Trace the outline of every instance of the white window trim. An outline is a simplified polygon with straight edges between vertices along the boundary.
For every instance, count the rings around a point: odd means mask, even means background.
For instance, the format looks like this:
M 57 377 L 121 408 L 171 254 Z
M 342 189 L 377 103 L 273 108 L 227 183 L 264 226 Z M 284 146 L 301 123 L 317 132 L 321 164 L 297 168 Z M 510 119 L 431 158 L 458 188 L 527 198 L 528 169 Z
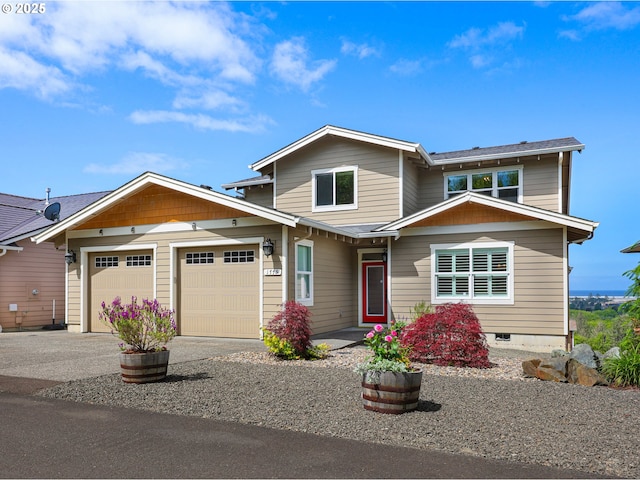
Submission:
M 354 210 L 358 208 L 358 166 L 347 166 L 345 167 L 336 167 L 334 168 L 311 170 L 312 178 L 311 185 L 312 183 L 312 212 L 342 211 L 347 210 Z M 316 206 L 316 176 L 319 174 L 323 174 L 332 173 L 334 181 L 334 196 L 335 194 L 335 173 L 339 173 L 342 172 L 354 172 L 354 203 L 347 205 L 335 205 L 335 197 L 333 205 L 321 206 Z
M 472 170 L 466 170 L 454 172 L 451 172 L 443 174 L 443 186 L 444 198 L 445 200 L 449 198 L 448 185 L 448 177 L 455 176 L 467 175 L 467 186 L 471 185 L 471 177 L 473 174 L 484 173 L 492 173 L 492 196 L 496 199 L 498 190 L 497 183 L 497 172 L 514 171 L 518 171 L 518 194 L 517 203 L 523 203 L 523 168 L 522 164 L 517 166 L 496 167 L 484 169 L 480 168 Z M 465 191 L 474 192 L 475 190 L 469 188 Z
M 473 305 L 514 305 L 514 242 L 473 242 L 468 243 L 432 244 L 430 260 L 431 264 L 431 304 L 441 304 L 461 301 Z M 457 297 L 453 296 L 444 298 L 437 298 L 436 277 L 436 253 L 443 250 L 474 249 L 492 249 L 494 248 L 507 248 L 507 259 L 509 267 L 507 273 L 507 296 L 502 298 L 493 297 L 489 298 Z
M 294 274 L 295 296 L 296 301 L 301 304 L 307 306 L 313 306 L 314 302 L 314 242 L 310 240 L 302 240 L 295 242 L 295 270 Z M 300 298 L 300 294 L 298 284 L 298 246 L 305 246 L 310 247 L 311 265 L 311 269 L 309 277 L 309 298 Z M 305 274 L 309 272 L 301 272 Z

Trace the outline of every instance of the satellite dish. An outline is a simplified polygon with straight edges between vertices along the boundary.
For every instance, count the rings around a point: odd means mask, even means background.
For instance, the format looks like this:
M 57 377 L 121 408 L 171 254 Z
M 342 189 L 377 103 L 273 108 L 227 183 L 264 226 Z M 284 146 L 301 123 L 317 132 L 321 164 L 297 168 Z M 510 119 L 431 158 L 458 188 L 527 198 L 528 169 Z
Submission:
M 45 210 L 44 211 L 44 217 L 50 221 L 54 221 L 59 220 L 59 214 L 61 210 L 61 206 L 59 202 L 54 202 L 47 206 Z

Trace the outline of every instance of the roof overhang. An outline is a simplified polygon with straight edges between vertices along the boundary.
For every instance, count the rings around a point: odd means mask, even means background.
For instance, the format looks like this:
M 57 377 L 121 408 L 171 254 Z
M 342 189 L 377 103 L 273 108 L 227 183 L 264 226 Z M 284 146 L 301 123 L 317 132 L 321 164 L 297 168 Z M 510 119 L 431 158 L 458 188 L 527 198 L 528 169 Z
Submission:
M 243 180 L 238 181 L 221 185 L 225 190 L 246 188 L 248 187 L 265 185 L 273 183 L 273 179 L 268 175 L 262 175 L 254 178 Z
M 51 227 L 39 234 L 32 237 L 32 241 L 39 243 L 46 241 L 61 234 L 70 229 L 74 228 L 118 203 L 125 198 L 150 185 L 156 185 L 212 202 L 285 225 L 293 227 L 298 223 L 298 217 L 269 208 L 260 206 L 240 199 L 216 192 L 204 187 L 200 187 L 150 172 L 147 172 L 95 202 L 84 209 Z
M 255 171 L 258 171 L 284 157 L 326 136 L 333 136 L 367 143 L 399 150 L 410 153 L 417 154 L 430 164 L 429 156 L 422 146 L 418 143 L 409 142 L 347 129 L 329 125 L 323 127 L 250 165 L 248 167 Z
M 535 220 L 545 221 L 568 228 L 571 232 L 571 243 L 579 243 L 591 238 L 599 223 L 527 205 L 521 204 L 471 192 L 467 192 L 444 201 L 436 205 L 390 223 L 378 229 L 379 232 L 388 231 L 397 231 L 466 203 L 471 203 L 499 209 L 503 211 L 530 217 Z
M 23 247 L 16 246 L 10 245 L 0 245 L 0 257 L 4 255 L 9 251 L 19 251 L 17 252 L 23 251 Z
M 621 253 L 640 253 L 640 241 L 639 241 L 634 244 L 622 250 L 621 249 Z

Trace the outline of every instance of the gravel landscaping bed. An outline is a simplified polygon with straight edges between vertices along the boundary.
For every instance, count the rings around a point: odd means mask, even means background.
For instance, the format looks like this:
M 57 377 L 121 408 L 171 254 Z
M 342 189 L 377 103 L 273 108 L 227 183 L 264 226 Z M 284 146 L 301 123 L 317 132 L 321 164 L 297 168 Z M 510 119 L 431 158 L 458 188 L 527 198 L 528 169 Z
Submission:
M 360 379 L 351 369 L 368 354 L 363 347 L 335 350 L 328 359 L 314 362 L 283 362 L 261 352 L 247 352 L 170 365 L 168 378 L 160 383 L 141 385 L 124 384 L 117 374 L 66 383 L 41 391 L 39 395 L 74 401 L 150 410 L 164 413 L 195 416 L 222 420 L 427 450 L 431 449 L 571 469 L 604 475 L 640 478 L 640 443 L 638 439 L 640 391 L 561 384 L 522 377 L 521 361 L 534 355 L 525 352 L 493 351 L 490 358 L 495 368 L 480 370 L 425 366 L 418 410 L 400 415 L 386 415 L 365 411 L 362 405 Z

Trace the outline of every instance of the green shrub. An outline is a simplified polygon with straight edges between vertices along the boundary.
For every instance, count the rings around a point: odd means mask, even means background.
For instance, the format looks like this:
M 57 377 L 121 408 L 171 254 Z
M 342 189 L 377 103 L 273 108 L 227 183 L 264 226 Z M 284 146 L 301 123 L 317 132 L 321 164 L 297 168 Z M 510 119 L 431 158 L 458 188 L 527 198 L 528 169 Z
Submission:
M 414 321 L 421 317 L 425 314 L 432 313 L 432 307 L 423 300 L 415 304 L 414 307 L 410 308 L 410 313 L 411 321 Z
M 622 387 L 631 386 L 640 386 L 640 343 L 631 348 L 622 351 L 619 357 L 606 358 L 602 367 L 602 372 L 612 384 Z

